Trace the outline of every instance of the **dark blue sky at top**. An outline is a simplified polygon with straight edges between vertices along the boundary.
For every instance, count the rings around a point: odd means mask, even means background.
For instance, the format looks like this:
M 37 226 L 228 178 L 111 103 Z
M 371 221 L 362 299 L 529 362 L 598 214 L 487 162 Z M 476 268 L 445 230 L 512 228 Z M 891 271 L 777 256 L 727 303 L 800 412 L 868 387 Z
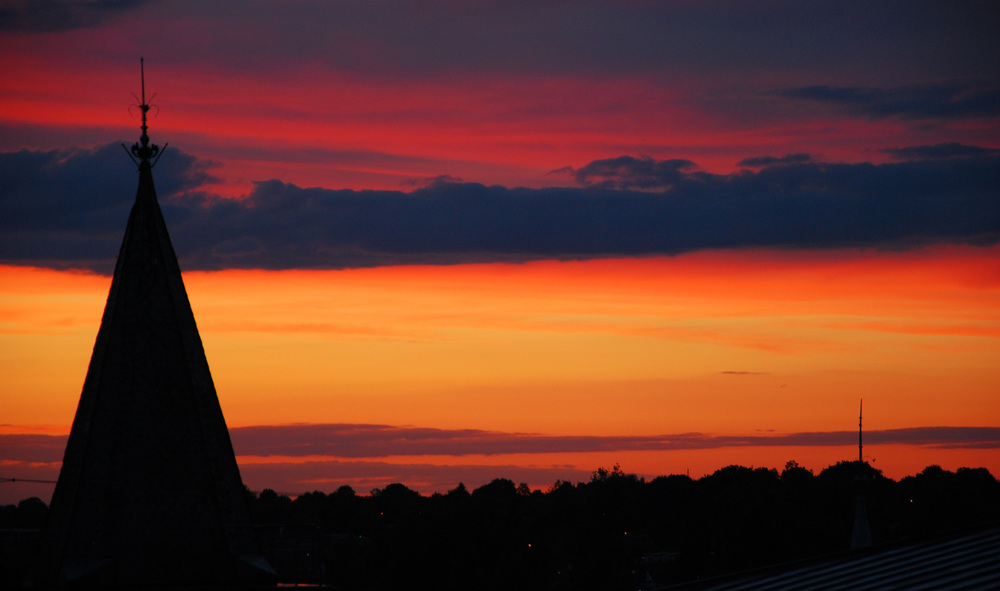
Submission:
M 320 59 L 334 67 L 368 74 L 417 75 L 452 69 L 531 71 L 554 73 L 653 71 L 676 74 L 688 70 L 755 72 L 784 66 L 826 70 L 847 67 L 877 56 L 892 56 L 901 76 L 930 71 L 995 77 L 988 64 L 1000 54 L 995 37 L 1000 14 L 995 2 L 855 1 L 817 3 L 780 1 L 744 2 L 662 2 L 651 0 L 556 0 L 542 3 L 500 0 L 476 1 L 433 0 L 426 2 L 395 0 L 372 2 L 337 1 L 277 2 L 249 0 L 237 2 L 197 2 L 196 18 L 188 20 L 192 27 L 211 26 L 213 34 L 190 44 L 179 42 L 169 50 L 179 59 L 195 58 L 227 61 L 230 67 L 264 68 L 283 65 L 289 58 Z M 127 0 L 38 0 L 10 4 L 0 9 L 0 31 L 43 33 L 95 26 L 143 9 L 154 15 L 176 15 L 183 20 L 187 2 Z M 152 47 L 179 31 L 140 30 Z M 256 32 L 267 32 L 266 42 L 253 38 Z
M 1000 12 L 995 2 L 888 1 L 796 2 L 663 2 L 652 0 L 556 0 L 544 3 L 502 0 L 458 0 L 356 2 L 349 0 L 274 2 L 266 0 L 223 1 L 105 0 L 36 0 L 0 6 L 0 32 L 9 35 L 53 34 L 114 23 L 139 13 L 144 20 L 124 39 L 93 50 L 102 54 L 132 57 L 137 43 L 146 46 L 161 62 L 210 63 L 227 70 L 248 70 L 263 73 L 300 61 L 316 61 L 327 67 L 366 76 L 416 77 L 466 71 L 539 75 L 613 75 L 640 73 L 689 83 L 691 77 L 747 78 L 777 72 L 794 72 L 805 88 L 822 89 L 822 85 L 843 86 L 846 79 L 867 87 L 896 87 L 936 80 L 996 80 L 1000 46 L 996 41 Z

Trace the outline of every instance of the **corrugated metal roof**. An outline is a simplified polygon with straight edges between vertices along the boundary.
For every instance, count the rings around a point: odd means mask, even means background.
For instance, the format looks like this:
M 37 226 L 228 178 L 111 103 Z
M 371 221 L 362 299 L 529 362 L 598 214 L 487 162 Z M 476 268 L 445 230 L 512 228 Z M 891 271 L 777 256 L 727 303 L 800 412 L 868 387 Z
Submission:
M 749 572 L 672 588 L 708 591 L 762 591 L 795 589 L 824 590 L 923 590 L 975 590 L 1000 589 L 1000 524 L 987 529 L 923 542 L 876 547 L 863 551 L 847 553 L 823 559 Z

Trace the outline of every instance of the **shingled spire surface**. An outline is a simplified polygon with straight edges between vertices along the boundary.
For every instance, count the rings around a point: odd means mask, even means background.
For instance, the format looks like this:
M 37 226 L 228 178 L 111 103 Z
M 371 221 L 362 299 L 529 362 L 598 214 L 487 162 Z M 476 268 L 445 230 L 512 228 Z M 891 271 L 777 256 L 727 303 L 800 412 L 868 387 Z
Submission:
M 140 172 L 137 194 L 126 228 L 105 309 L 51 505 L 34 584 L 43 587 L 73 586 L 142 587 L 228 585 L 253 581 L 269 567 L 259 558 L 238 466 L 179 267 L 157 199 L 151 172 L 160 148 L 148 143 L 145 116 L 148 109 L 143 91 L 143 131 L 141 141 L 131 148 Z

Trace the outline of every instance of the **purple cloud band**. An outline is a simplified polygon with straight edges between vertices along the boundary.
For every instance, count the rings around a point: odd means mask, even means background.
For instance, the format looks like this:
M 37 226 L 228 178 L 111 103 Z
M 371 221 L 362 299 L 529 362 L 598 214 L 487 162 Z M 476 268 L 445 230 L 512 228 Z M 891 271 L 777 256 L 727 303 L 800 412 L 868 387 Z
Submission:
M 319 425 L 261 426 L 236 428 L 231 431 L 235 448 L 240 455 L 332 456 L 350 458 L 425 455 L 493 455 L 523 453 L 558 453 L 622 451 L 681 450 L 757 446 L 764 447 L 852 445 L 857 435 L 855 431 L 806 432 L 777 435 L 728 436 L 693 433 L 646 436 L 558 436 L 473 430 L 452 430 L 381 425 L 327 424 Z M 917 427 L 866 432 L 865 437 L 870 443 L 919 445 L 943 448 L 1000 448 L 1000 427 Z
M 649 436 L 560 436 L 475 430 L 455 430 L 368 424 L 298 424 L 294 425 L 237 427 L 230 430 L 235 450 L 239 456 L 328 457 L 352 459 L 398 456 L 451 456 L 634 451 L 656 451 L 754 447 L 830 446 L 851 445 L 857 440 L 855 431 L 805 432 L 771 435 L 718 435 L 690 433 Z M 899 444 L 949 449 L 1000 449 L 1000 427 L 952 427 L 938 426 L 867 431 L 864 436 L 867 442 L 880 445 Z M 0 460 L 42 463 L 60 461 L 67 437 L 34 434 L 0 434 Z

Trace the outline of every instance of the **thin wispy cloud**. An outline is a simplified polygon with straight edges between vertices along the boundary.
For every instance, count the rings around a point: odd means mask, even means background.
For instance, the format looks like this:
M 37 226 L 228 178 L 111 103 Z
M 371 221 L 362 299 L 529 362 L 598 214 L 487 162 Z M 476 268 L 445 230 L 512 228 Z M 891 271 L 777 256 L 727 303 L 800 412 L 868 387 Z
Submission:
M 256 456 L 333 456 L 347 458 L 366 458 L 413 455 L 443 455 L 454 456 L 541 453 L 578 453 L 615 451 L 712 449 L 734 447 L 838 446 L 853 444 L 858 434 L 854 431 L 812 432 L 739 436 L 686 433 L 651 436 L 553 436 L 523 433 L 509 433 L 475 430 L 455 430 L 375 425 L 290 425 L 234 428 L 231 433 L 239 455 Z M 903 444 L 950 448 L 1000 448 L 1000 427 L 918 427 L 865 432 L 866 440 L 874 444 Z
M 880 151 L 901 160 L 923 160 L 957 158 L 988 156 L 999 154 L 1000 150 L 962 144 L 957 142 L 947 142 L 931 145 L 910 146 L 899 148 L 887 148 Z
M 770 166 L 804 164 L 813 160 L 811 155 L 804 153 L 796 153 L 780 157 L 770 156 L 766 156 L 747 158 L 740 161 L 738 165 L 742 167 L 753 168 L 762 168 Z
M 891 88 L 872 88 L 820 86 L 812 86 L 790 89 L 780 92 L 780 96 L 830 105 L 841 108 L 850 113 L 873 118 L 896 117 L 907 119 L 952 119 L 997 118 L 997 106 L 1000 102 L 1000 88 L 971 82 L 959 84 L 932 84 Z

